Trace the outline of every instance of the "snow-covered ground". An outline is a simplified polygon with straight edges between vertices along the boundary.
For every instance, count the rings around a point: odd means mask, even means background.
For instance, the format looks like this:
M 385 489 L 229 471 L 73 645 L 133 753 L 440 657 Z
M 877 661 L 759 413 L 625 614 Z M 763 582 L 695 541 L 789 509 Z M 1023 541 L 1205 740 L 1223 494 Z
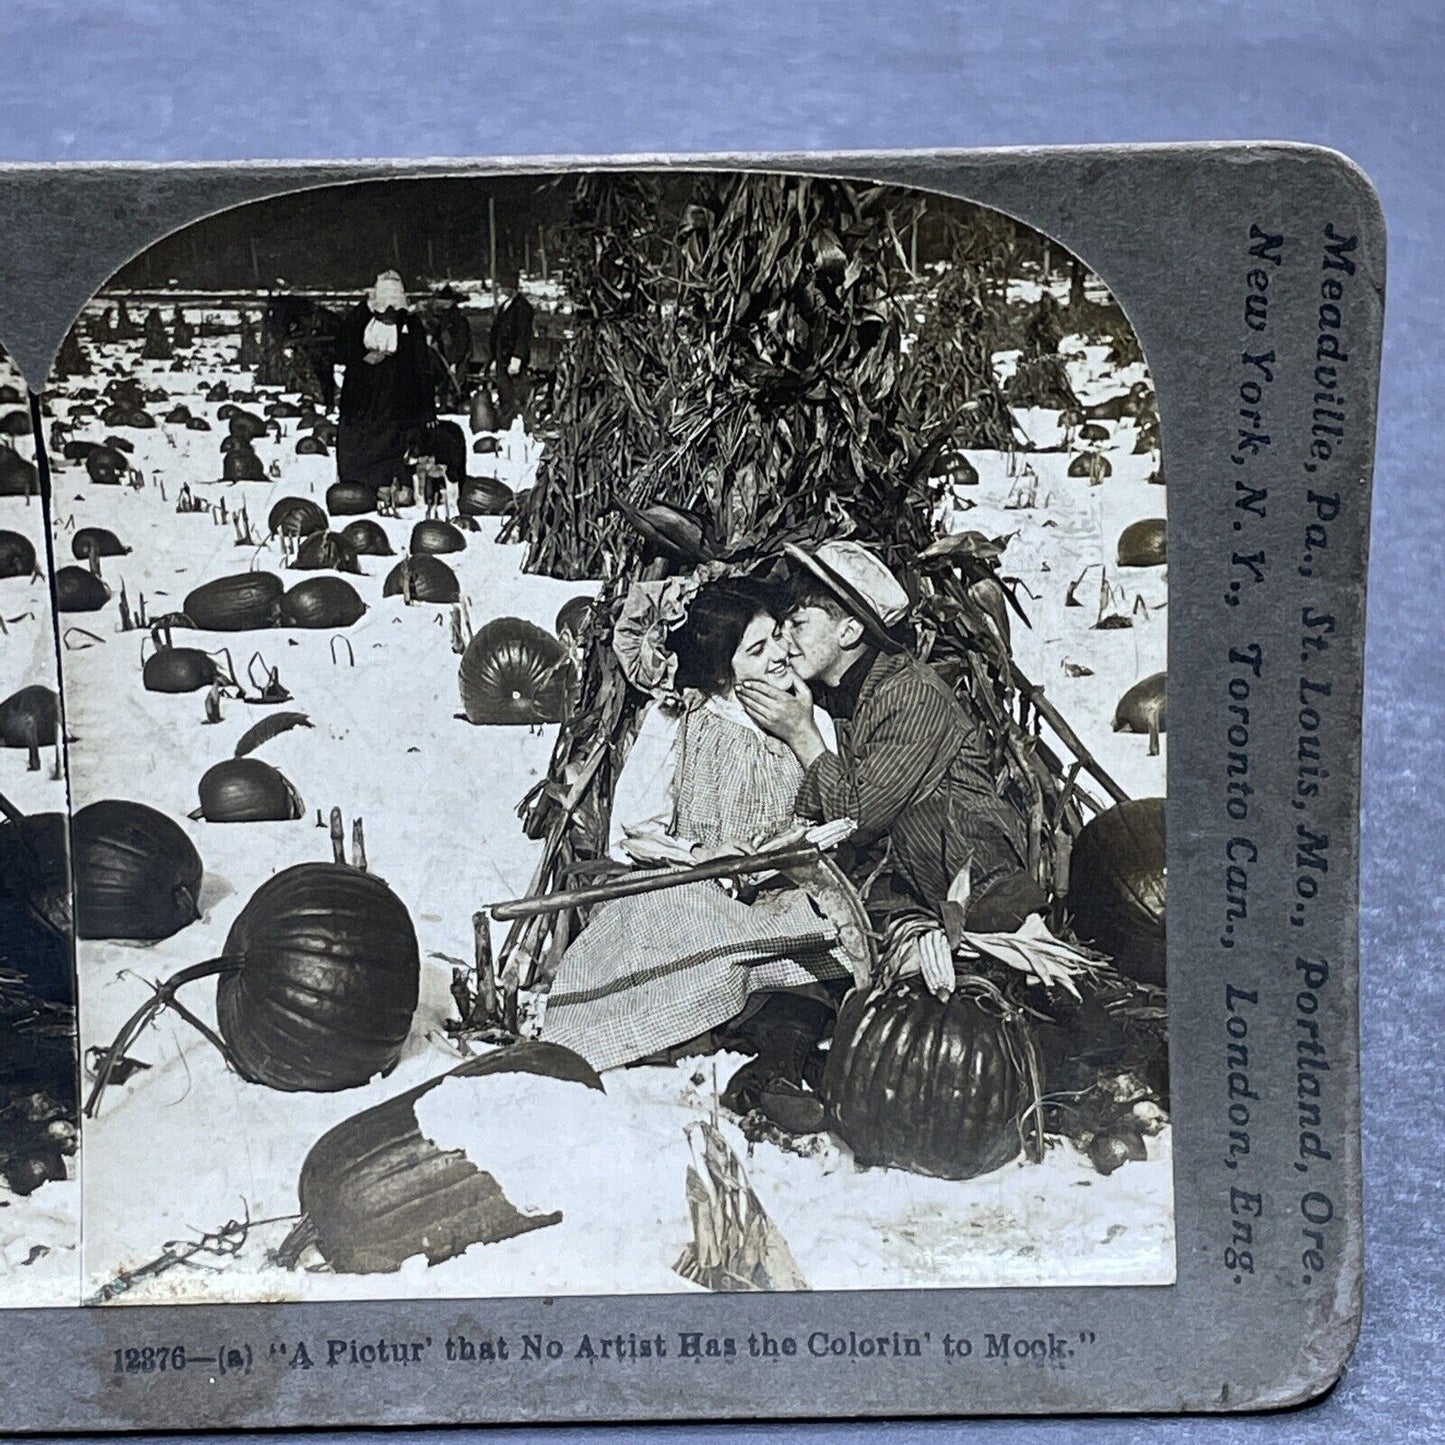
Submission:
M 214 825 L 189 820 L 199 779 L 266 710 L 228 699 L 219 725 L 204 723 L 203 694 L 159 695 L 141 688 L 141 632 L 120 633 L 116 601 L 78 621 L 103 639 L 64 652 L 73 807 L 110 796 L 144 801 L 181 822 L 205 861 L 201 920 L 160 944 L 79 943 L 82 1047 L 106 1045 L 155 980 L 220 953 L 229 926 L 256 888 L 282 866 L 331 857 L 316 811 L 364 818 L 369 865 L 409 906 L 424 957 L 421 1002 L 403 1058 L 391 1076 L 340 1094 L 286 1094 L 241 1081 L 178 1017 L 165 1014 L 129 1051 L 153 1066 L 111 1090 L 86 1130 L 83 1295 L 228 1221 L 259 1220 L 239 1248 L 134 1284 L 125 1302 L 587 1293 L 693 1290 L 671 1267 L 691 1235 L 684 1189 L 688 1123 L 707 1117 L 739 1058 L 719 1056 L 609 1073 L 604 1096 L 568 1103 L 553 1086 L 512 1075 L 441 1086 L 423 1101 L 424 1125 L 440 1143 L 460 1143 L 525 1201 L 565 1210 L 563 1223 L 429 1267 L 419 1256 L 393 1276 L 345 1276 L 320 1269 L 313 1251 L 292 1271 L 269 1260 L 297 1210 L 297 1174 L 312 1143 L 335 1123 L 443 1072 L 459 1058 L 443 1032 L 452 959 L 470 959 L 472 910 L 526 891 L 539 846 L 522 837 L 514 808 L 547 767 L 557 730 L 474 728 L 461 719 L 447 609 L 380 597 L 393 558 L 365 558 L 356 586 L 370 609 L 346 634 L 354 655 L 331 656 L 331 633 L 177 634 L 176 643 L 228 649 L 241 672 L 257 649 L 315 726 L 282 734 L 257 750 L 299 789 L 307 812 L 293 823 Z M 844 1146 L 823 1141 L 806 1156 L 745 1140 L 724 1117 L 721 1127 L 814 1289 L 1168 1283 L 1175 1272 L 1169 1129 L 1148 1140 L 1149 1158 L 1102 1177 L 1069 1144 L 1053 1140 L 1046 1159 L 957 1184 L 855 1165 Z M 1019 456 L 971 452 L 980 484 L 958 488 L 940 519 L 947 529 L 1009 536 L 1002 573 L 1019 579 L 1032 628 L 1014 625 L 1015 655 L 1131 795 L 1163 793 L 1165 757 L 1147 757 L 1148 739 L 1110 731 L 1118 695 L 1165 663 L 1164 571 L 1124 572 L 1113 567 L 1114 540 L 1128 521 L 1163 514 L 1164 489 L 1147 483 L 1155 458 L 1132 455 L 1133 424 L 1118 423 L 1102 448 L 1115 470 L 1101 487 L 1065 475 L 1071 452 Z M 110 526 L 133 551 L 104 563 L 107 583 L 153 615 L 178 608 L 194 585 L 253 566 L 283 573 L 278 545 L 237 546 L 232 524 L 173 510 L 182 482 L 211 504 L 246 505 L 257 537 L 279 496 L 322 497 L 335 472 L 332 459 L 295 456 L 296 431 L 256 449 L 282 475 L 266 483 L 220 484 L 219 443 L 226 429 L 200 391 L 221 375 L 241 387 L 233 339 L 201 340 L 182 372 L 137 360 L 139 343 L 103 347 L 103 361 L 167 393 L 216 425 L 208 434 L 170 425 L 128 432 L 145 487 L 95 487 L 78 464 L 58 466 L 54 485 L 57 550 L 67 554 L 74 527 Z M 550 627 L 560 604 L 586 588 L 521 573 L 522 548 L 496 544 L 497 523 L 484 518 L 464 553 L 446 558 L 459 574 L 474 626 L 510 614 Z M 1108 373 L 1101 348 L 1078 345 L 1069 371 L 1086 402 L 1123 390 L 1144 372 Z M 523 486 L 536 467 L 536 447 L 517 429 L 503 438 L 500 458 L 472 457 L 471 468 Z M 1039 446 L 1057 442 L 1057 414 L 1027 411 L 1019 420 Z M 1098 629 L 1101 561 L 1112 589 L 1106 610 L 1133 617 L 1131 629 Z M 214 987 L 202 981 L 182 995 L 203 1020 L 214 1021 Z M 21 805 L 58 806 L 51 786 L 30 775 Z M 418 512 L 382 522 L 400 555 Z M 25 779 L 23 755 L 0 753 L 7 780 Z M 50 1185 L 24 1204 L 40 1228 Z M 1071 581 L 1091 564 L 1074 608 L 1064 606 Z M 50 398 L 55 416 L 70 416 L 69 387 Z M 108 430 L 94 422 L 76 434 L 98 440 Z
M 79 1203 L 78 1160 L 67 1160 L 70 1178 L 45 1184 L 26 1198 L 13 1195 L 0 1182 L 0 1305 L 16 1307 L 74 1304 L 79 1280 Z M 0 530 L 27 536 L 36 551 L 39 578 L 0 578 L 0 702 L 29 685 L 58 687 L 53 616 L 48 585 L 48 564 L 42 503 L 35 498 L 0 496 Z M 47 749 L 40 771 L 29 772 L 26 749 L 0 747 L 0 792 L 23 813 L 65 812 L 67 784 L 53 776 L 53 757 Z M 7 355 L 0 351 L 0 383 L 25 392 L 25 382 Z M 31 461 L 36 457 L 33 439 L 27 435 L 12 439 L 17 451 Z M 0 416 L 27 409 L 29 404 L 0 403 Z

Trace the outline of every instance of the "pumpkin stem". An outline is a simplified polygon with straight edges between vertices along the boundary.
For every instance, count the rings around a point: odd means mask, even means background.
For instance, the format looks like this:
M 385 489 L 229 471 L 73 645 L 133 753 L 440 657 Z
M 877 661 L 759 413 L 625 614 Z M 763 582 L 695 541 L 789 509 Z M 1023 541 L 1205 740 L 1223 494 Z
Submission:
M 103 1050 L 95 1081 L 83 1111 L 86 1118 L 96 1117 L 100 1101 L 111 1080 L 114 1070 L 137 1037 L 163 1008 L 172 1007 L 220 1049 L 228 1064 L 234 1067 L 234 1061 L 229 1049 L 217 1035 L 175 1000 L 174 992 L 185 984 L 204 977 L 225 973 L 241 967 L 239 961 L 223 956 L 181 969 L 155 988 L 153 996 L 137 1009 L 122 1027 L 108 1049 Z
M 292 1227 L 285 1239 L 275 1252 L 275 1262 L 281 1267 L 287 1269 L 295 1269 L 302 1253 L 318 1239 L 318 1231 L 309 1214 L 303 1214 L 299 1222 Z

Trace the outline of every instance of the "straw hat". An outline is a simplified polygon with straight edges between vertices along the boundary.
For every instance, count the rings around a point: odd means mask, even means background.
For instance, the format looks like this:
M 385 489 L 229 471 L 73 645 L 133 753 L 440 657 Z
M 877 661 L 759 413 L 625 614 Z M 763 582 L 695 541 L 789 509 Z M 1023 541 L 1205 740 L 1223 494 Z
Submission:
M 868 548 L 854 541 L 831 541 L 822 544 L 810 554 L 793 544 L 784 544 L 785 553 L 818 580 L 863 627 L 872 643 L 886 651 L 896 653 L 906 649 L 889 631 L 907 616 L 910 606 L 908 594 L 888 567 Z
M 400 310 L 406 309 L 408 304 L 406 291 L 399 273 L 394 270 L 388 270 L 378 275 L 375 285 L 368 294 L 368 302 L 372 310 L 379 314 L 391 309 Z

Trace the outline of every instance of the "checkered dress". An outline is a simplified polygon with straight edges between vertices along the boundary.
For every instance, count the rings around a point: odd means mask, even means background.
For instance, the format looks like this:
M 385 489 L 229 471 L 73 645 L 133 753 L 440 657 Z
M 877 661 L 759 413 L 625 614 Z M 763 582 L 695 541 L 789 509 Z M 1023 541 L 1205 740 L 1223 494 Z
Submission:
M 732 897 L 719 883 L 705 882 L 616 901 L 599 909 L 563 957 L 549 996 L 541 1035 L 578 1052 L 601 1072 L 689 1040 L 739 1015 L 751 995 L 762 991 L 813 986 L 821 979 L 851 977 L 844 957 L 832 949 L 837 934 L 800 889 L 765 890 L 751 905 Z M 786 746 L 704 707 L 686 713 L 679 727 L 673 834 L 708 844 L 751 839 L 789 826 L 802 770 Z

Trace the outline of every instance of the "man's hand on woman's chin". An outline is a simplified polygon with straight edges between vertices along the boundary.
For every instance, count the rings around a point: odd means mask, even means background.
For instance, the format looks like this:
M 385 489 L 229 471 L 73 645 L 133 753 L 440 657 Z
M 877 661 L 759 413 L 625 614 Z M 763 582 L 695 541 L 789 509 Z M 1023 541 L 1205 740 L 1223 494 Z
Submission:
M 763 730 L 791 743 L 795 737 L 810 731 L 816 732 L 813 714 L 813 697 L 805 681 L 799 677 L 793 677 L 788 690 L 763 680 L 751 680 L 738 683 L 735 693 L 748 713 Z

